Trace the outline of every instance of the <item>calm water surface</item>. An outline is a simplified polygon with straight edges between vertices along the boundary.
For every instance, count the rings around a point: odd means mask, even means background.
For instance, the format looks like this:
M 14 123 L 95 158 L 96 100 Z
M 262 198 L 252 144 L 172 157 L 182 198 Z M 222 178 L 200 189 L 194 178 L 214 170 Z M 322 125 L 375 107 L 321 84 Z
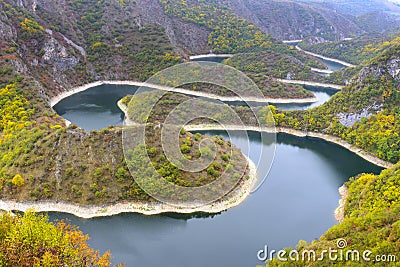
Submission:
M 317 58 L 328 67 L 328 69 L 333 71 L 338 70 L 344 68 L 346 68 L 346 66 L 339 63 L 327 60 L 321 58 Z
M 202 58 L 190 60 L 192 61 L 196 61 L 198 62 L 203 61 L 214 62 L 221 63 L 226 59 L 229 57 L 205 57 L 207 58 Z

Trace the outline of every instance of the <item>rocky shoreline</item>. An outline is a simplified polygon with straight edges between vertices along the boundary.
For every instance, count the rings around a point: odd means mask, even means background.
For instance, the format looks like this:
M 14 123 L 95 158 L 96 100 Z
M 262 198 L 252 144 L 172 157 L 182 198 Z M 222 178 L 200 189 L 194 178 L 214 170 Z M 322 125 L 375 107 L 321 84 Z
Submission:
M 336 208 L 334 214 L 336 219 L 340 224 L 344 219 L 344 208 L 346 203 L 346 199 L 348 195 L 348 190 L 346 186 L 347 185 L 341 185 L 343 186 L 339 187 L 338 191 L 341 197 L 339 200 L 339 206 Z
M 343 87 L 342 85 L 330 84 L 314 82 L 309 81 L 297 80 L 279 79 L 277 79 L 279 82 L 291 84 L 305 85 L 321 87 L 326 88 L 338 90 L 338 91 L 342 89 Z
M 211 54 L 194 55 L 189 57 L 190 60 L 193 60 L 205 58 L 229 58 L 234 56 L 234 54 L 217 54 L 209 53 Z
M 334 73 L 332 72 L 334 71 L 330 70 L 315 68 L 311 68 L 311 72 L 312 71 L 323 74 L 329 74 Z
M 119 108 L 125 115 L 124 121 L 124 125 L 128 126 L 132 126 L 137 124 L 137 123 L 133 121 L 126 115 L 128 112 L 127 106 L 122 103 L 122 99 L 117 102 L 118 109 Z
M 303 49 L 298 46 L 296 46 L 296 49 L 305 53 L 309 55 L 333 62 L 338 63 L 347 67 L 354 67 L 356 66 L 352 64 L 344 61 L 332 58 L 331 58 L 321 55 L 311 52 L 303 50 Z
M 268 98 L 245 97 L 235 96 L 234 97 L 228 96 L 221 96 L 209 93 L 202 92 L 189 90 L 186 89 L 163 86 L 142 82 L 127 81 L 99 81 L 91 83 L 82 86 L 76 87 L 70 90 L 64 92 L 50 99 L 49 103 L 51 107 L 55 106 L 59 102 L 65 98 L 77 93 L 90 89 L 90 88 L 106 84 L 117 85 L 124 85 L 143 86 L 165 91 L 180 93 L 193 96 L 209 98 L 219 100 L 225 102 L 245 101 L 248 102 L 279 104 L 304 103 L 314 103 L 320 100 L 316 97 L 306 98 L 300 99 L 296 99 L 276 98 L 278 99 Z
M 385 168 L 391 168 L 394 164 L 385 161 L 380 159 L 373 155 L 368 153 L 363 150 L 352 145 L 337 137 L 329 135 L 319 133 L 311 132 L 305 132 L 297 130 L 286 128 L 280 127 L 272 128 L 262 127 L 246 126 L 242 127 L 238 126 L 229 126 L 219 127 L 215 125 L 194 125 L 190 126 L 185 126 L 185 129 L 189 131 L 210 130 L 243 130 L 258 131 L 270 133 L 283 133 L 300 137 L 311 137 L 321 139 L 338 145 L 356 154 L 366 160 L 378 166 Z M 348 193 L 346 185 L 342 185 L 338 190 L 341 197 L 339 200 L 339 206 L 334 210 L 334 215 L 336 219 L 340 224 L 344 219 L 344 209 Z

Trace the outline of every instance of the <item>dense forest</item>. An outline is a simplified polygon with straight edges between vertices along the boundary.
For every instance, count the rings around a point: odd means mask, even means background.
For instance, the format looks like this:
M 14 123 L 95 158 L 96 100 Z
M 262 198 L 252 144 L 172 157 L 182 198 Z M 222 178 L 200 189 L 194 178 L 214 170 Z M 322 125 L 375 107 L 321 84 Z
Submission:
M 108 251 L 103 255 L 89 246 L 87 242 L 89 238 L 76 228 L 65 222 L 60 221 L 55 224 L 49 221 L 48 217 L 34 213 L 34 211 L 29 211 L 21 215 L 4 213 L 0 215 L 0 264 L 5 267 L 22 266 L 44 266 L 48 267 L 65 266 L 76 266 L 76 262 L 85 263 L 85 266 L 91 266 L 106 267 L 111 266 L 111 255 Z

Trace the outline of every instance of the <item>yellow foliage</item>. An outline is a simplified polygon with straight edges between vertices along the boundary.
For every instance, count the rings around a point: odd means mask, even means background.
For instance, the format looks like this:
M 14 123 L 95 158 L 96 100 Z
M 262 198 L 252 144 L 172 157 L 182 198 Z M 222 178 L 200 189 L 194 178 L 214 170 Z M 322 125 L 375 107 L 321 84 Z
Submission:
M 36 33 L 43 32 L 44 30 L 44 28 L 38 24 L 38 22 L 32 20 L 27 18 L 26 17 L 22 23 L 21 21 L 21 28 L 29 33 Z
M 24 185 L 25 184 L 25 180 L 24 179 L 20 174 L 16 174 L 13 178 L 12 181 L 13 185 L 18 186 L 16 187 L 20 187 Z
M 13 137 L 13 133 L 24 128 L 28 122 L 29 116 L 32 112 L 32 110 L 28 110 L 29 102 L 24 98 L 19 95 L 16 91 L 15 85 L 12 84 L 0 89 L 0 132 L 1 130 L 0 143 L 1 143 L 8 139 L 8 138 Z

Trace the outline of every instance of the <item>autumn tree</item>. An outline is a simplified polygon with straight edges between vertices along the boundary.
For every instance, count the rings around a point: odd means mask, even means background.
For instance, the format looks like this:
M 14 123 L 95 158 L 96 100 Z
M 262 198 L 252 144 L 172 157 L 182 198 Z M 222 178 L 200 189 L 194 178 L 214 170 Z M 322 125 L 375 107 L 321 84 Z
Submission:
M 25 184 L 25 180 L 24 179 L 20 174 L 16 174 L 13 178 L 12 180 L 12 184 L 18 187 L 20 187 L 24 185 Z
M 111 255 L 107 251 L 103 256 L 96 250 L 90 248 L 86 241 L 90 239 L 75 227 L 64 222 L 59 222 L 55 224 L 48 221 L 48 217 L 44 215 L 39 215 L 32 211 L 28 211 L 23 215 L 13 215 L 6 213 L 0 215 L 0 266 L 8 267 L 15 266 L 44 266 L 48 267 L 63 266 L 86 266 L 101 267 L 112 266 L 110 261 Z

